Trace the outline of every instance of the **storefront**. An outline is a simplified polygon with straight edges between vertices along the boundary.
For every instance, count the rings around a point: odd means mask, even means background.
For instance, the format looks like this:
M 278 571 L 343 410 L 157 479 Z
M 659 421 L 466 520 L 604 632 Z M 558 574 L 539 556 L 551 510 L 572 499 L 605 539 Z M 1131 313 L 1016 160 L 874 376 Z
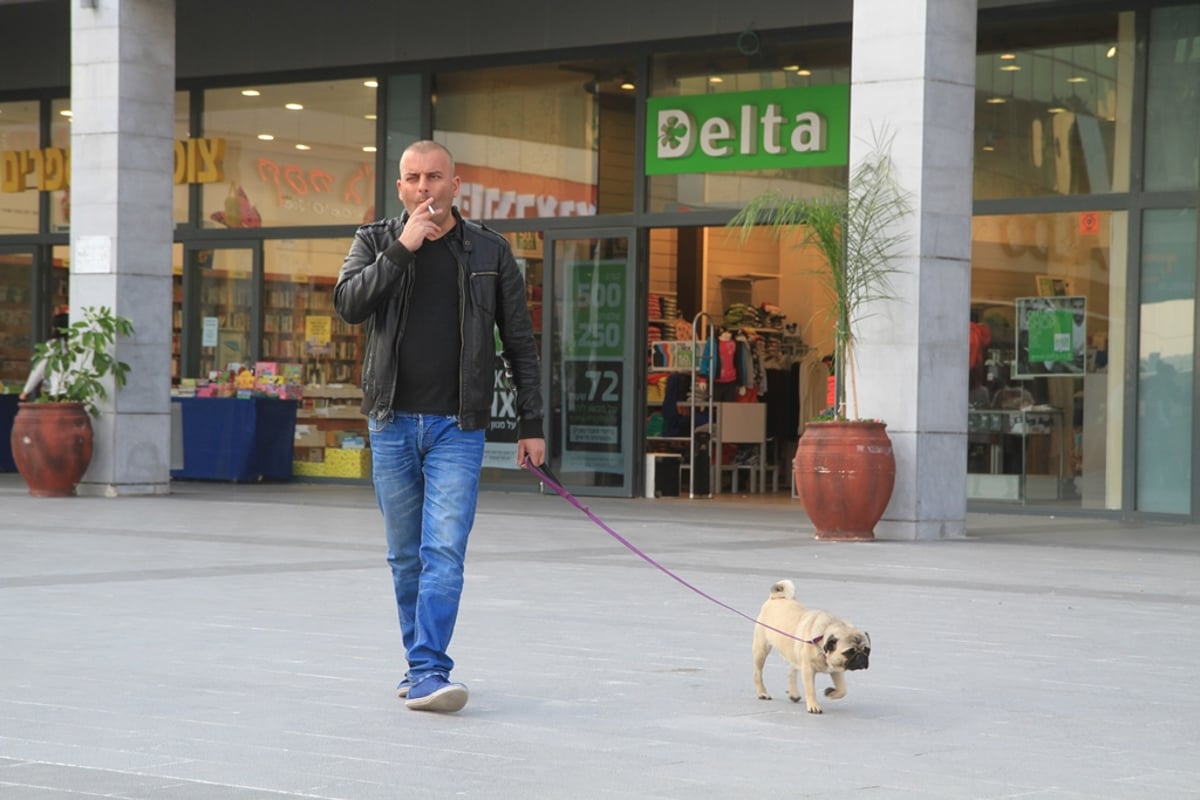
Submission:
M 332 312 L 331 289 L 356 224 L 400 211 L 393 183 L 398 156 L 408 142 L 433 137 L 453 150 L 462 182 L 459 209 L 507 235 L 527 275 L 530 307 L 541 341 L 549 445 L 558 474 L 582 494 L 640 495 L 646 489 L 647 453 L 696 454 L 695 418 L 679 419 L 680 374 L 692 379 L 709 329 L 743 339 L 755 367 L 724 390 L 734 402 L 755 396 L 767 406 L 761 437 L 722 447 L 722 469 L 709 476 L 709 491 L 788 490 L 787 463 L 799 426 L 824 405 L 830 335 L 806 254 L 764 232 L 741 242 L 725 225 L 744 201 L 766 190 L 810 197 L 846 181 L 846 124 L 791 135 L 814 120 L 845 121 L 849 109 L 821 105 L 849 93 L 852 37 L 848 12 L 780 13 L 778 29 L 750 26 L 678 39 L 679 25 L 648 21 L 637 42 L 613 46 L 599 30 L 591 43 L 564 19 L 579 47 L 452 51 L 430 60 L 358 55 L 354 37 L 332 35 L 299 73 L 279 43 L 264 43 L 260 70 L 228 66 L 180 39 L 176 110 L 173 382 L 201 379 L 230 362 L 282 364 L 334 409 L 353 404 L 362 335 Z M 976 505 L 1195 516 L 1195 344 L 1200 102 L 1200 5 L 1042 4 L 982 3 L 975 53 L 974 197 L 969 308 L 963 308 L 963 338 L 972 337 L 971 361 L 955 391 L 969 390 L 967 493 Z M 0 82 L 0 380 L 10 387 L 23 381 L 32 344 L 44 334 L 53 308 L 66 304 L 70 275 L 70 103 L 68 90 Z M 500 371 L 486 478 L 492 486 L 529 486 L 528 476 L 512 468 L 511 408 Z M 65 35 L 53 1 L 0 9 L 0 28 L 20 14 Z M 656 113 L 676 105 L 707 140 L 686 146 Z M 730 152 L 741 160 L 719 166 L 672 158 L 672 147 L 689 154 Z M 322 433 L 352 433 L 360 423 L 336 413 Z M 179 0 L 179 26 L 194 24 L 203 11 Z M 60 68 L 71 53 L 50 47 L 43 57 Z M 806 151 L 808 159 L 771 161 L 770 155 Z M 787 105 L 787 125 L 770 120 Z

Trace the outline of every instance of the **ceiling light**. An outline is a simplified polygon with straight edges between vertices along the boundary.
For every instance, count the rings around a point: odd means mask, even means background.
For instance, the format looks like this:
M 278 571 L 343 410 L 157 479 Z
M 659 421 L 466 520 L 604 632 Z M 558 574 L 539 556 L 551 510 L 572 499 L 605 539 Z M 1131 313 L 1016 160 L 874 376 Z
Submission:
M 267 133 L 262 133 L 257 135 L 257 139 L 264 141 L 273 141 L 275 137 L 271 134 Z
M 1008 52 L 1000 54 L 999 58 L 1002 60 L 1015 60 L 1017 56 L 1015 53 Z
M 1018 71 L 1022 68 L 1016 64 L 1004 64 L 999 69 L 1003 71 L 1013 72 Z
M 73 112 L 69 109 L 64 109 L 59 112 L 60 115 L 68 118 L 73 116 Z
M 378 119 L 377 115 L 372 113 L 373 114 L 368 114 L 364 115 L 364 119 L 371 121 L 374 121 Z
M 284 107 L 288 110 L 303 110 L 304 106 L 299 103 L 291 102 L 293 103 L 287 103 Z
M 796 70 L 796 75 L 803 77 L 808 77 L 812 75 L 812 70 L 805 67 L 801 67 Z
M 368 79 L 363 82 L 363 85 L 368 88 L 377 88 L 379 84 L 377 80 L 373 79 Z
M 1062 106 L 1054 106 L 1047 109 L 1048 113 L 1053 114 L 1065 113 L 1068 109 Z
M 295 149 L 303 151 L 312 150 L 311 146 L 304 144 L 298 143 L 295 145 Z
M 798 71 L 801 66 L 794 64 L 792 65 L 786 65 L 780 68 L 784 71 Z
M 708 78 L 708 82 L 712 84 L 716 84 L 723 83 L 723 78 L 718 75 L 713 75 Z
M 252 97 L 256 97 L 261 95 L 260 91 L 255 89 L 245 89 L 241 91 L 242 96 Z
M 363 152 L 372 153 L 377 152 L 377 146 L 369 145 L 362 147 Z
M 1087 78 L 1082 76 L 1073 76 L 1066 79 L 1066 82 L 1074 84 L 1083 83 L 1087 82 Z
M 1007 102 L 1006 98 L 997 96 L 987 98 L 985 102 L 989 104 L 1003 104 Z
M 1117 45 L 1113 45 L 1108 48 L 1106 54 L 1106 58 L 1112 59 L 1116 55 L 1117 51 Z
M 625 79 L 618 84 L 620 89 L 627 91 L 633 91 L 636 87 L 635 83 L 631 80 Z

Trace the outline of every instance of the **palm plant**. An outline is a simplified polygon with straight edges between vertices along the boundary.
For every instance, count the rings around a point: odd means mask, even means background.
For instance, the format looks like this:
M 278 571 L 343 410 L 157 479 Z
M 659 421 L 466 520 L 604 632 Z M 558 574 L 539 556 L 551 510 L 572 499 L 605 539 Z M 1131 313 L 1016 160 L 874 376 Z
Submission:
M 755 197 L 730 220 L 729 225 L 740 228 L 743 242 L 758 225 L 769 226 L 777 237 L 801 228 L 803 235 L 798 247 L 816 246 L 826 265 L 815 273 L 832 300 L 826 310 L 833 327 L 835 388 L 834 418 L 840 419 L 859 418 L 854 360 L 858 324 L 871 315 L 873 301 L 892 299 L 891 276 L 898 271 L 894 265 L 911 235 L 902 223 L 912 210 L 910 195 L 899 184 L 890 154 L 893 135 L 876 132 L 871 150 L 853 170 L 847 187 L 816 198 L 794 198 L 772 191 Z M 847 414 L 847 378 L 853 414 Z

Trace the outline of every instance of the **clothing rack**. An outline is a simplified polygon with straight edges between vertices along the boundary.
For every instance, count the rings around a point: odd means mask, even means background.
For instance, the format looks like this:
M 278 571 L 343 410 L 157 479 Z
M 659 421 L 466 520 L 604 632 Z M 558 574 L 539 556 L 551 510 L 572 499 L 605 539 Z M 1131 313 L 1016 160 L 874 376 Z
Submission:
M 710 425 L 713 419 L 712 393 L 715 389 L 717 360 L 715 352 L 711 353 L 708 360 L 707 395 L 703 401 L 698 400 L 698 378 L 702 373 L 700 364 L 702 360 L 699 356 L 699 344 L 706 339 L 715 350 L 718 326 L 711 314 L 701 311 L 693 318 L 691 345 L 694 355 L 691 370 L 691 385 L 687 401 L 689 412 L 689 461 L 689 498 L 706 497 L 713 498 L 713 479 L 719 479 L 719 474 L 713 476 L 711 433 L 709 437 L 709 447 L 702 455 L 707 460 L 708 491 L 698 495 L 696 491 L 697 459 L 697 427 L 696 422 L 698 409 L 708 409 Z M 701 337 L 703 331 L 707 336 Z

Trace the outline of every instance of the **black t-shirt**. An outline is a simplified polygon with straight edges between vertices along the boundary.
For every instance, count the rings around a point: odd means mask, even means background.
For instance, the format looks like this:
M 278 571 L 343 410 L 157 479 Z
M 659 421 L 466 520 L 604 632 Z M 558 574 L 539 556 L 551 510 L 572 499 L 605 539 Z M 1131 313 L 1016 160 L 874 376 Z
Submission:
M 445 238 L 426 242 L 416 253 L 413 284 L 409 301 L 407 319 L 399 347 L 396 394 L 393 407 L 400 412 L 451 415 L 459 412 L 459 392 L 461 335 L 459 319 L 459 266 Z M 448 236 L 456 235 L 458 231 L 451 231 Z

